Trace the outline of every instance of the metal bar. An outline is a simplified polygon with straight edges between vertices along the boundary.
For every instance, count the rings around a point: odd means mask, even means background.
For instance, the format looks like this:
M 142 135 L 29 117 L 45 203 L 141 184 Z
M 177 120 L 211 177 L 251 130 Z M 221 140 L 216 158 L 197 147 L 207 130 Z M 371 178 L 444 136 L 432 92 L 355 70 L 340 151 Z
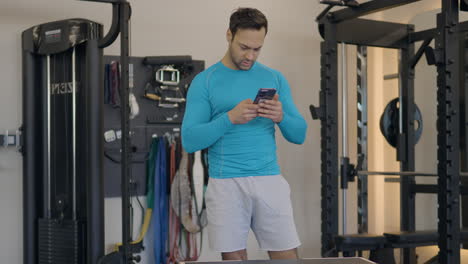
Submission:
M 358 46 L 357 49 L 357 131 L 357 157 L 361 156 L 368 157 L 367 141 L 368 135 L 368 119 L 367 115 L 368 111 L 367 96 L 367 46 Z M 357 214 L 358 218 L 358 233 L 368 233 L 368 180 L 366 175 L 358 175 L 357 179 L 358 195 L 358 210 Z M 360 168 L 367 171 L 367 158 L 365 158 Z
M 105 251 L 104 216 L 104 191 L 103 168 L 103 142 L 102 138 L 103 132 L 103 89 L 100 89 L 103 82 L 103 50 L 98 47 L 99 38 L 95 39 L 89 39 L 86 43 L 86 86 L 82 85 L 80 92 L 81 96 L 79 98 L 85 100 L 86 103 L 81 106 L 86 109 L 85 113 L 86 117 L 85 139 L 86 153 L 79 151 L 77 155 L 83 155 L 79 160 L 85 161 L 88 166 L 83 170 L 87 173 L 82 177 L 86 177 L 87 185 L 86 209 L 87 211 L 86 227 L 87 237 L 86 249 L 87 259 L 86 263 L 99 263 L 99 260 L 103 255 Z M 102 35 L 102 28 L 100 28 L 99 35 Z M 78 165 L 78 172 L 83 171 Z
M 76 47 L 73 47 L 72 58 L 72 101 L 72 144 L 73 158 L 73 162 L 72 167 L 73 165 L 72 186 L 72 219 L 76 221 L 76 199 L 77 201 L 76 192 L 76 179 L 77 175 L 76 170 L 76 163 L 77 157 L 76 152 L 76 132 L 77 128 L 76 113 L 76 91 L 77 93 L 76 84 Z
M 430 29 L 412 33 L 409 34 L 409 41 L 412 42 L 422 41 L 429 38 L 434 38 L 436 35 L 438 31 L 437 32 L 437 28 L 432 28 L 434 29 Z M 464 32 L 468 31 L 468 21 L 464 21 L 459 23 L 458 32 Z
M 416 185 L 412 186 L 412 192 L 415 193 L 422 193 L 433 194 L 437 194 L 439 190 L 439 186 L 438 185 L 422 184 L 414 184 Z M 460 186 L 460 194 L 463 195 L 468 195 L 468 186 Z
M 121 55 L 121 77 L 120 84 L 122 101 L 121 112 L 122 144 L 121 190 L 122 192 L 122 239 L 123 255 L 125 263 L 128 263 L 132 258 L 132 253 L 130 249 L 131 236 L 130 201 L 130 185 L 129 181 L 132 167 L 130 162 L 131 158 L 131 152 L 130 148 L 131 144 L 129 115 L 130 111 L 129 102 L 129 58 L 129 28 L 130 8 L 129 4 L 126 2 L 120 5 L 121 10 L 119 16 L 120 25 Z
M 442 5 L 442 10 L 437 17 L 437 25 L 438 33 L 436 37 L 436 49 L 441 55 L 443 62 L 437 65 L 438 74 L 437 105 L 437 114 L 438 172 L 439 176 L 438 181 L 439 188 L 438 195 L 438 206 L 439 260 L 441 264 L 451 264 L 460 263 L 460 206 L 459 201 L 460 187 L 460 143 L 460 90 L 463 86 L 463 66 L 460 59 L 464 55 L 462 51 L 464 47 L 463 42 L 464 38 L 458 33 L 459 13 L 459 0 L 443 0 Z
M 399 105 L 398 109 L 399 117 L 398 119 L 399 123 L 398 122 L 399 134 L 402 135 L 403 133 L 403 121 L 404 123 L 403 116 L 403 111 L 405 110 L 405 106 L 403 103 L 403 85 L 402 83 L 405 76 L 401 76 L 405 73 L 404 72 L 405 69 L 402 68 L 406 65 L 402 65 L 402 53 L 400 49 L 399 54 L 399 72 L 398 85 Z M 400 147 L 402 146 L 397 146 Z
M 391 176 L 412 176 L 431 177 L 435 177 L 439 175 L 435 173 L 426 172 L 406 171 L 396 171 L 392 172 L 388 171 L 358 171 L 357 173 L 358 175 L 379 176 L 386 176 L 384 175 Z M 468 177 L 468 172 L 459 172 L 460 176 L 464 177 Z
M 348 20 L 377 12 L 407 4 L 420 1 L 421 0 L 375 0 L 366 2 L 357 7 L 350 8 L 350 7 L 342 9 L 341 10 L 329 13 L 331 22 L 337 23 L 346 20 Z
M 51 120 L 50 122 L 51 114 L 51 84 L 50 73 L 51 75 L 50 68 L 50 55 L 47 55 L 46 59 L 47 77 L 47 89 L 46 93 L 47 99 L 46 98 L 47 104 L 47 159 L 47 213 L 47 217 L 50 218 L 52 217 L 51 212 L 51 189 L 50 191 L 51 185 Z
M 384 175 L 391 176 L 421 176 L 434 177 L 438 175 L 434 173 L 421 172 L 401 171 L 390 172 L 388 171 L 358 171 L 358 175 L 378 176 L 386 176 Z
M 432 42 L 433 38 L 429 38 L 425 40 L 424 41 L 422 45 L 421 45 L 416 53 L 416 55 L 410 60 L 410 64 L 411 68 L 415 68 L 415 67 L 424 53 L 424 49 Z
M 348 106 L 347 102 L 348 100 L 347 85 L 347 48 L 345 43 L 341 44 L 342 51 L 341 55 L 342 61 L 341 60 L 342 78 L 342 138 L 342 158 L 348 157 L 348 145 L 347 147 L 348 142 L 347 138 L 348 134 L 347 128 L 347 111 Z M 342 233 L 343 235 L 347 234 L 347 189 L 343 187 L 342 192 Z M 342 173 L 341 177 L 348 177 Z M 342 160 L 342 165 L 345 165 L 343 159 Z M 343 179 L 346 181 L 348 179 Z
M 460 89 L 460 110 L 461 118 L 460 124 L 462 124 L 460 128 L 460 157 L 460 171 L 468 171 L 468 126 L 467 128 L 468 120 L 468 82 L 465 81 L 468 77 L 468 73 L 466 70 L 464 73 L 464 89 Z M 468 196 L 463 196 L 461 199 L 462 228 L 468 228 Z M 465 39 L 465 51 L 464 49 L 465 56 L 461 56 L 460 59 L 464 59 L 463 64 L 466 68 L 467 62 L 465 57 L 468 53 L 467 42 Z M 462 185 L 468 186 L 468 178 L 463 178 L 462 176 L 461 181 Z M 468 243 L 463 243 L 463 249 L 468 249 Z
M 397 79 L 399 78 L 399 74 L 397 73 L 393 74 L 384 75 L 384 80 Z
M 37 89 L 37 87 L 46 87 L 43 74 L 42 79 L 39 77 L 43 73 L 39 69 L 43 71 L 45 67 L 39 67 L 43 58 L 39 59 L 31 52 L 27 50 L 27 46 L 33 42 L 27 39 L 28 33 L 23 32 L 22 37 L 23 54 L 22 63 L 22 108 L 23 132 L 22 152 L 23 156 L 22 201 L 23 208 L 22 212 L 23 228 L 22 237 L 23 259 L 23 264 L 36 264 L 38 255 L 38 229 L 37 220 L 39 215 L 43 216 L 44 200 L 39 198 L 43 195 L 42 190 L 46 174 L 42 173 L 44 166 L 43 157 L 44 159 L 42 144 L 45 136 L 43 132 L 44 128 L 43 113 L 46 112 L 42 110 L 46 104 L 42 102 L 45 98 L 43 89 Z
M 400 132 L 398 146 L 398 151 L 400 163 L 400 171 L 415 171 L 415 133 L 413 117 L 415 105 L 414 100 L 414 68 L 410 68 L 410 60 L 415 56 L 415 44 L 407 42 L 407 47 L 400 50 L 400 62 L 399 66 L 400 78 L 400 105 L 399 109 L 400 115 Z M 416 228 L 416 204 L 415 195 L 410 194 L 409 189 L 415 182 L 415 178 L 411 176 L 401 178 L 400 189 L 400 202 L 401 220 L 400 227 L 401 231 L 406 231 L 413 232 Z M 402 250 L 403 252 L 403 264 L 412 264 L 417 262 L 416 252 L 414 248 L 406 248 Z M 408 32 L 414 32 L 414 26 L 408 25 Z
M 415 32 L 409 34 L 409 41 L 412 43 L 425 40 L 429 38 L 433 38 L 435 37 L 437 33 L 437 29 L 430 29 L 426 30 Z
M 345 22 L 336 24 L 336 28 L 337 42 L 344 42 L 348 44 L 390 48 L 403 48 L 407 46 L 408 32 L 408 24 L 397 23 L 365 19 L 353 19 Z
M 341 55 L 342 59 L 342 95 L 342 153 L 343 157 L 348 157 L 348 145 L 347 147 L 348 141 L 348 133 L 347 126 L 348 118 L 347 120 L 348 105 L 347 76 L 347 48 L 345 43 L 341 43 L 342 53 Z
M 322 244 L 321 253 L 323 257 L 332 257 L 338 255 L 334 245 L 334 238 L 338 233 L 338 224 L 339 220 L 338 205 L 338 123 L 337 64 L 337 54 L 336 25 L 331 23 L 324 23 L 325 41 L 321 43 L 321 78 L 320 105 L 323 109 L 323 117 L 321 120 L 321 217 L 322 221 L 321 228 L 322 234 L 321 238 Z
M 328 12 L 335 6 L 330 5 L 328 6 L 316 17 L 316 21 L 318 22 L 319 21 L 325 16 L 329 13 Z

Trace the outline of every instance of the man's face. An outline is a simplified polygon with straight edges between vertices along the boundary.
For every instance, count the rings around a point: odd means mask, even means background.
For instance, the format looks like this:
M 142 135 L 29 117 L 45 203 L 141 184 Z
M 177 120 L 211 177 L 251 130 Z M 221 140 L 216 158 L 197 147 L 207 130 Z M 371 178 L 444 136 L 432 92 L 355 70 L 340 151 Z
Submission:
M 259 54 L 264 42 L 266 32 L 264 27 L 259 30 L 253 29 L 238 29 L 235 35 L 233 36 L 229 29 L 227 35 L 227 39 L 229 43 L 229 52 L 231 60 L 236 68 L 239 70 L 249 70 L 253 65 L 259 55 Z

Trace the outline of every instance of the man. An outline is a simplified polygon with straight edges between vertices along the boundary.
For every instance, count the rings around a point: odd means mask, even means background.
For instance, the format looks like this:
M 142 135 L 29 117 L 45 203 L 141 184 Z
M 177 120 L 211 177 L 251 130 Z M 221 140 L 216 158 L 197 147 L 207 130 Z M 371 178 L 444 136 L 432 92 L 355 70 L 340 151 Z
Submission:
M 268 27 L 267 19 L 259 10 L 250 8 L 240 8 L 231 15 L 229 27 L 227 31 L 228 50 L 222 60 L 196 76 L 189 89 L 185 114 L 182 126 L 182 143 L 186 151 L 193 152 L 208 148 L 209 171 L 210 179 L 206 195 L 209 241 L 212 249 L 222 253 L 223 260 L 247 260 L 246 243 L 250 227 L 255 234 L 261 249 L 267 250 L 271 259 L 297 259 L 297 248 L 300 244 L 293 218 L 289 185 L 280 173 L 276 155 L 275 124 L 279 127 L 283 136 L 292 143 L 302 144 L 305 138 L 307 125 L 295 106 L 292 99 L 289 86 L 285 78 L 278 72 L 256 61 L 264 42 Z M 256 104 L 252 101 L 260 88 L 274 88 L 278 91 L 273 99 Z

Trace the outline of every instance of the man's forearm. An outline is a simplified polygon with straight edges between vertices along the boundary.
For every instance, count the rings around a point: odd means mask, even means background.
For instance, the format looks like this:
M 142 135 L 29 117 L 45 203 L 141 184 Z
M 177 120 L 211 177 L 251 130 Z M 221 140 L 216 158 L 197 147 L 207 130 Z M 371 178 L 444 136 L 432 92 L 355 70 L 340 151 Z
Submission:
M 285 113 L 284 114 L 283 119 L 278 125 L 285 139 L 292 143 L 298 144 L 302 144 L 305 140 L 306 132 L 307 128 L 307 124 L 304 119 L 300 116 L 292 116 Z
M 234 125 L 229 119 L 227 113 L 224 114 L 218 117 L 218 118 L 207 123 L 199 124 L 183 124 L 182 129 L 182 143 L 185 150 L 190 153 L 207 148 L 213 144 L 222 137 L 225 133 L 231 129 Z

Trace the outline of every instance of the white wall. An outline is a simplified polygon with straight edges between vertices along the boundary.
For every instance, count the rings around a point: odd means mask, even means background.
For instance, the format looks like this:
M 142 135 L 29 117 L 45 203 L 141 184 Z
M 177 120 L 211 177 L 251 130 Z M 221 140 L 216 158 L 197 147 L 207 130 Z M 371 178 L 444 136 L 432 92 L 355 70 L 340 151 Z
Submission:
M 283 139 L 279 141 L 279 161 L 285 176 L 291 185 L 294 210 L 299 233 L 303 243 L 300 252 L 303 257 L 320 257 L 320 152 L 319 121 L 312 122 L 308 110 L 309 104 L 318 104 L 320 39 L 314 19 L 322 8 L 316 1 L 302 0 L 291 1 L 273 0 L 223 0 L 201 0 L 195 1 L 185 0 L 163 1 L 138 0 L 132 1 L 131 56 L 181 55 L 191 55 L 195 59 L 205 60 L 207 67 L 219 60 L 224 54 L 226 48 L 225 33 L 230 12 L 240 6 L 249 6 L 256 7 L 263 11 L 269 19 L 270 27 L 260 61 L 283 72 L 290 83 L 295 101 L 309 125 L 307 140 L 303 146 L 296 146 L 286 143 Z M 0 81 L 0 130 L 17 128 L 21 123 L 21 48 L 20 35 L 22 31 L 34 25 L 51 21 L 76 17 L 86 18 L 103 23 L 107 32 L 111 19 L 111 9 L 109 5 L 78 1 L 46 0 L 39 1 L 23 0 L 10 1 L 2 0 L 0 4 Z M 22 263 L 22 212 L 21 157 L 14 149 L 0 150 L 0 208 L 2 212 L 0 228 L 0 256 L 5 263 Z M 106 247 L 120 240 L 120 199 L 107 199 L 106 204 Z M 265 252 L 259 252 L 252 237 L 249 241 L 249 254 L 251 258 L 266 258 Z M 202 259 L 218 259 L 218 255 L 208 250 L 205 240 Z M 104 50 L 107 55 L 118 55 L 119 48 L 117 43 Z

